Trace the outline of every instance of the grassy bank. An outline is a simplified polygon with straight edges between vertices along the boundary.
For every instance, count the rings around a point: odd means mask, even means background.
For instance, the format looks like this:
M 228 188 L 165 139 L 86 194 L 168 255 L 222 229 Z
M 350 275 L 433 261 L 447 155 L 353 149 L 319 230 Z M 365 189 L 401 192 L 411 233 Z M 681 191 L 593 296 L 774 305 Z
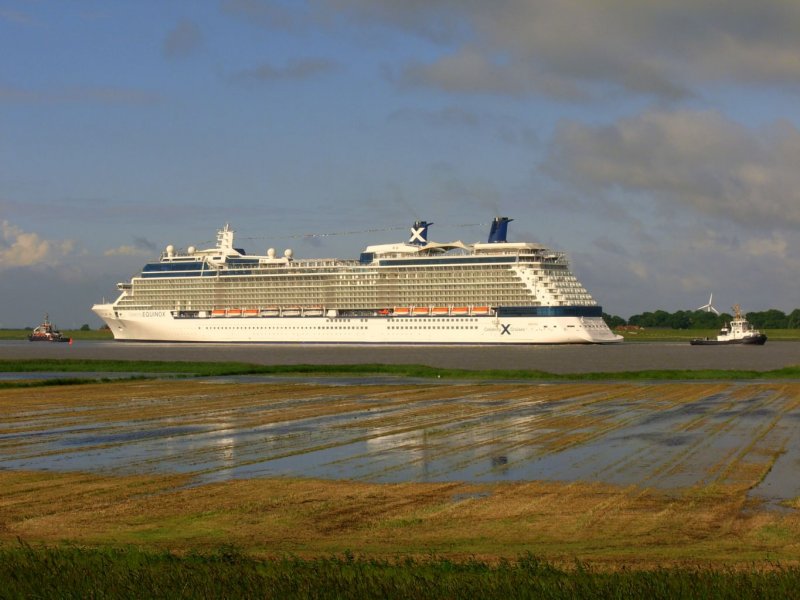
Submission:
M 695 338 L 715 338 L 720 331 L 716 329 L 664 329 L 655 328 L 630 331 L 614 331 L 623 336 L 626 342 L 682 342 L 686 343 Z M 775 329 L 773 330 L 764 330 L 768 337 L 768 342 L 793 341 L 800 341 L 800 329 Z
M 717 379 L 723 380 L 744 379 L 800 379 L 800 366 L 788 367 L 767 371 L 731 370 L 653 370 L 607 373 L 558 374 L 535 370 L 479 370 L 445 369 L 419 365 L 362 364 L 340 365 L 261 365 L 233 362 L 141 361 L 105 360 L 42 359 L 38 360 L 0 360 L 0 372 L 101 372 L 195 376 L 278 375 L 363 376 L 376 375 L 439 379 L 504 380 L 542 380 L 587 381 L 610 379 L 619 380 L 694 380 Z
M 444 559 L 384 561 L 359 558 L 349 554 L 311 560 L 288 557 L 264 561 L 244 556 L 232 548 L 222 548 L 213 553 L 178 556 L 168 553 L 154 553 L 131 548 L 98 550 L 69 547 L 43 548 L 19 546 L 0 548 L 0 579 L 8 597 L 113 598 L 194 598 L 198 597 L 323 598 L 553 598 L 647 598 L 651 600 L 689 598 L 727 598 L 736 599 L 793 597 L 800 588 L 800 569 L 795 567 L 761 571 L 740 571 L 704 569 L 661 569 L 650 571 L 597 572 L 579 564 L 566 570 L 527 554 L 513 561 L 490 564 L 474 560 L 455 562 Z

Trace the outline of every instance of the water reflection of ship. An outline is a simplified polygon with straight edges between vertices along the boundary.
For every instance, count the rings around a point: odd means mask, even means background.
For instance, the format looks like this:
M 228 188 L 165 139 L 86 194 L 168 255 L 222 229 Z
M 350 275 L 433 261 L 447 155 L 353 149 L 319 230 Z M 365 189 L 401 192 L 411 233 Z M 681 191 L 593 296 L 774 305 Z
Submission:
M 380 469 L 381 473 L 404 470 L 410 473 L 404 479 L 414 479 L 424 482 L 431 481 L 432 465 L 437 457 L 427 427 L 419 430 L 397 432 L 391 427 L 370 429 L 371 436 L 365 440 L 372 461 L 382 460 L 391 464 Z M 402 456 L 402 460 L 398 460 L 398 455 Z M 412 476 L 410 472 L 416 473 Z
M 425 482 L 440 481 L 443 475 L 449 477 L 455 472 L 465 469 L 473 471 L 473 476 L 496 478 L 507 475 L 511 469 L 508 445 L 498 442 L 494 436 L 488 433 L 472 433 L 466 446 L 436 427 L 394 433 L 394 427 L 370 429 L 371 435 L 366 441 L 371 470 L 382 475 L 406 472 L 404 479 Z M 489 469 L 478 465 L 486 465 L 488 459 Z M 454 434 L 460 439 L 460 434 Z

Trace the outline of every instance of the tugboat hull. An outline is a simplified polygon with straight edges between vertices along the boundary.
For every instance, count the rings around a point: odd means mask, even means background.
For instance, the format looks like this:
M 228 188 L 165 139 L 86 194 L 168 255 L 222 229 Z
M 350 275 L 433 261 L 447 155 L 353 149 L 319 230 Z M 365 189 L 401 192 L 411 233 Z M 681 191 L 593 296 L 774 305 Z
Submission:
M 71 338 L 59 336 L 57 337 L 35 336 L 31 334 L 28 336 L 28 340 L 32 342 L 70 342 Z
M 702 338 L 692 339 L 690 342 L 691 345 L 763 345 L 767 342 L 767 337 L 764 333 L 757 335 L 744 338 L 729 340 L 722 340 L 724 341 L 706 338 Z

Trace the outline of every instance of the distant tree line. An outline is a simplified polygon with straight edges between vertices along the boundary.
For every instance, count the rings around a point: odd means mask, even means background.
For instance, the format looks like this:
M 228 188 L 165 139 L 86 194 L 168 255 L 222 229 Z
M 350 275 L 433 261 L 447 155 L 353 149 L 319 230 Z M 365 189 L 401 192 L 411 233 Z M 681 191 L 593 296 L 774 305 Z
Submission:
M 627 320 L 615 315 L 602 314 L 605 320 L 611 329 L 622 326 L 635 326 L 647 328 L 696 329 L 715 329 L 721 327 L 733 318 L 729 313 L 717 314 L 701 310 L 679 311 L 672 313 L 662 310 L 657 310 L 653 312 L 646 312 L 632 316 Z M 800 307 L 788 314 L 776 309 L 771 309 L 764 311 L 746 312 L 747 320 L 755 327 L 761 329 L 800 329 Z

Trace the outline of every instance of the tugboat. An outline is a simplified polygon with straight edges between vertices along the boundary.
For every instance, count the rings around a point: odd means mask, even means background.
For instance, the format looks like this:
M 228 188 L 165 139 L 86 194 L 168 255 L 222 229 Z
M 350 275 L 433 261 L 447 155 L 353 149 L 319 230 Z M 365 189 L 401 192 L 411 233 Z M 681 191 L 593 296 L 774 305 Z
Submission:
M 28 335 L 28 341 L 62 342 L 72 343 L 71 338 L 63 336 L 56 326 L 49 321 L 49 315 L 45 314 L 44 321 L 32 331 L 32 333 Z
M 695 338 L 690 341 L 690 345 L 728 345 L 733 344 L 764 345 L 767 340 L 767 336 L 754 328 L 746 319 L 741 311 L 741 307 L 738 304 L 733 307 L 734 316 L 729 325 L 723 326 L 715 339 L 707 338 Z

